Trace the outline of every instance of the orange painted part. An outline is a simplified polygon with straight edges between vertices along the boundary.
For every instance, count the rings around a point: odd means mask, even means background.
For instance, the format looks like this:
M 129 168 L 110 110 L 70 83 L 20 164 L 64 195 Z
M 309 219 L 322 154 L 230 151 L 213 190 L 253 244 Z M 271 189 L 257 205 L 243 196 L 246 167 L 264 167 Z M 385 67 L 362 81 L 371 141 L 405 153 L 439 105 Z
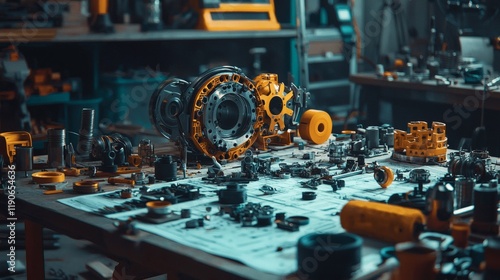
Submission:
M 432 203 L 432 208 L 431 212 L 427 217 L 427 224 L 426 222 L 427 227 L 430 231 L 445 232 L 449 230 L 450 228 L 450 221 L 449 219 L 444 221 L 440 220 L 437 216 L 438 206 L 438 201 L 434 200 Z
M 274 5 L 274 1 L 270 0 L 269 3 L 220 3 L 218 8 L 200 8 L 198 0 L 191 0 L 191 5 L 197 9 L 199 20 L 197 26 L 198 29 L 213 31 L 244 31 L 249 30 L 280 30 L 280 25 L 276 18 Z M 224 15 L 236 15 L 240 13 L 243 17 L 246 14 L 250 16 L 255 15 L 266 15 L 261 19 L 247 19 L 243 18 L 239 19 L 223 19 Z M 220 15 L 219 19 L 216 18 Z
M 432 279 L 436 279 L 437 273 L 435 268 L 435 264 L 437 257 L 437 252 L 433 249 L 417 242 L 406 242 L 395 245 L 396 255 L 400 263 L 399 268 L 394 271 L 391 278 L 393 280 L 413 280 Z
M 487 245 L 488 239 L 486 239 L 485 243 L 482 244 L 485 245 L 484 251 L 485 265 L 485 269 L 487 270 L 491 270 L 500 271 L 500 249 L 493 247 L 497 247 L 495 246 L 489 246 Z
M 392 169 L 386 166 L 379 166 L 381 167 L 376 167 L 380 169 L 381 169 L 385 176 L 384 180 L 381 182 L 379 182 L 377 181 L 382 188 L 386 188 L 390 185 L 391 185 L 394 179 L 394 173 Z M 374 174 L 375 180 L 376 178 L 376 172 L 375 170 Z
M 346 231 L 383 241 L 391 243 L 395 243 L 416 240 L 418 233 L 417 225 L 423 225 L 425 221 L 425 217 L 420 210 L 382 203 L 352 200 L 347 203 L 341 211 L 340 216 L 341 225 Z
M 333 123 L 331 118 L 329 114 L 324 111 L 311 109 L 303 113 L 300 122 L 299 129 L 299 133 L 301 137 L 305 140 L 310 141 L 315 144 L 321 144 L 327 141 L 331 135 L 333 127 Z
M 430 130 L 427 126 L 427 122 L 423 121 L 416 121 L 408 123 L 409 132 L 396 129 L 394 132 L 394 150 L 397 152 L 405 152 L 406 156 L 419 157 L 437 157 L 439 163 L 446 161 L 447 145 L 446 128 L 446 124 L 439 122 L 433 122 Z
M 451 236 L 452 236 L 454 240 L 454 244 L 456 247 L 463 248 L 465 249 L 468 245 L 468 239 L 471 231 L 470 226 L 470 224 L 465 222 L 453 222 L 451 226 Z
M 190 137 L 197 150 L 201 151 L 206 155 L 210 157 L 213 156 L 219 160 L 225 159 L 230 160 L 235 160 L 253 145 L 259 135 L 259 133 L 263 124 L 263 117 L 264 113 L 261 106 L 256 106 L 256 121 L 253 127 L 255 132 L 246 142 L 236 147 L 229 149 L 225 152 L 216 149 L 207 139 L 203 137 L 203 125 L 201 120 L 197 114 L 202 108 L 202 100 L 206 97 L 219 85 L 228 82 L 230 78 L 234 82 L 238 82 L 244 84 L 250 91 L 254 91 L 255 87 L 252 81 L 245 77 L 234 73 L 231 75 L 225 73 L 213 77 L 200 87 L 198 91 L 193 94 L 193 107 L 191 111 L 190 118 L 191 127 L 190 130 Z M 260 99 L 259 94 L 255 94 L 256 103 L 260 104 Z
M 65 177 L 64 173 L 58 172 L 47 172 L 44 171 L 40 172 L 36 172 L 32 174 L 32 178 L 34 182 L 38 184 L 59 183 L 64 181 Z
M 109 177 L 108 179 L 108 183 L 111 184 L 127 184 L 133 186 L 131 187 L 135 186 L 135 181 L 131 179 L 119 178 L 113 177 Z
M 0 154 L 2 154 L 8 164 L 14 163 L 15 149 L 16 146 L 20 146 L 31 147 L 32 145 L 32 138 L 30 133 L 23 131 L 14 131 L 12 132 L 6 132 L 0 133 Z
M 256 77 L 255 82 L 255 87 L 260 97 L 262 105 L 264 109 L 264 124 L 268 124 L 269 131 L 267 131 L 267 135 L 272 135 L 277 134 L 278 131 L 283 131 L 285 128 L 285 115 L 292 116 L 294 111 L 286 106 L 293 97 L 293 91 L 285 92 L 285 85 L 282 83 L 278 83 L 278 75 L 266 73 L 267 74 L 262 74 Z

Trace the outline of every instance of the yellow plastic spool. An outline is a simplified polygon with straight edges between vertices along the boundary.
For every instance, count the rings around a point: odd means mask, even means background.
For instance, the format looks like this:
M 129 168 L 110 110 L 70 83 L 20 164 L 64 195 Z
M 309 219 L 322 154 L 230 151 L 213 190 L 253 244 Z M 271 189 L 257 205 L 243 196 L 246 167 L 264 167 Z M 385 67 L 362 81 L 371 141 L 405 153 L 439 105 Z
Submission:
M 319 110 L 309 109 L 302 115 L 299 127 L 299 133 L 303 140 L 307 140 L 315 144 L 321 144 L 327 141 L 331 135 L 333 127 L 333 123 L 331 117 L 327 112 Z

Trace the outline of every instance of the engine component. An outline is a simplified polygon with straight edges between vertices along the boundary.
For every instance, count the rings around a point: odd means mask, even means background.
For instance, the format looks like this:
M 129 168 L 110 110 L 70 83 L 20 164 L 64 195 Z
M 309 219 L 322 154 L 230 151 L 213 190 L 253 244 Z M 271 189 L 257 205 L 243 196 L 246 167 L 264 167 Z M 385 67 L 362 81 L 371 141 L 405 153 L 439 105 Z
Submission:
M 118 166 L 126 165 L 128 159 L 132 153 L 132 144 L 128 138 L 117 133 L 109 135 L 104 135 L 96 137 L 92 140 L 92 144 L 90 154 L 90 160 L 102 160 L 102 171 L 109 172 L 115 172 Z
M 306 192 L 302 192 L 302 200 L 312 200 L 316 199 L 316 195 L 317 196 L 315 192 L 307 191 Z
M 328 152 L 329 162 L 332 163 L 338 164 L 344 162 L 344 158 L 346 153 L 345 148 L 343 143 L 338 143 L 334 141 L 331 141 L 328 148 Z
M 469 236 L 471 231 L 469 223 L 463 222 L 453 222 L 451 226 L 451 236 L 453 237 L 454 243 L 453 243 L 456 247 L 464 249 L 468 246 L 468 242 Z
M 219 202 L 219 203 L 224 204 L 240 204 L 245 203 L 247 199 L 247 195 L 246 190 L 243 185 L 234 183 L 231 183 L 226 186 L 226 189 L 221 190 L 218 192 Z
M 349 233 L 329 234 L 319 234 L 314 233 L 303 236 L 299 239 L 297 247 L 297 261 L 299 270 L 298 273 L 300 279 L 350 279 L 361 266 L 361 247 L 363 242 L 362 238 L 354 234 Z M 309 261 L 314 260 L 314 262 Z
M 157 217 L 160 216 L 164 216 L 170 213 L 171 211 L 169 207 L 172 203 L 168 201 L 150 201 L 146 203 L 148 214 L 148 215 Z
M 428 208 L 426 213 L 428 213 L 427 218 L 427 228 L 432 231 L 447 232 L 450 228 L 450 220 L 453 214 L 454 207 L 453 206 L 454 202 L 453 195 L 453 187 L 449 184 L 438 182 L 435 186 L 427 191 L 427 204 Z
M 31 171 L 32 169 L 33 159 L 32 155 L 33 149 L 33 147 L 18 146 L 15 147 L 16 154 L 15 159 L 16 157 L 15 163 L 16 161 L 16 171 L 24 171 L 25 173 L 25 177 L 27 177 L 27 171 Z M 0 167 L 1 169 L 1 164 Z
M 174 181 L 177 180 L 177 162 L 173 160 L 173 156 L 168 155 L 158 159 L 154 164 L 155 168 L 155 178 L 158 180 L 170 181 Z
M 79 193 L 86 194 L 95 193 L 99 191 L 100 189 L 99 182 L 89 181 L 80 181 L 73 183 L 73 191 Z
M 446 124 L 439 122 L 432 122 L 432 128 L 428 128 L 427 122 L 423 121 L 413 121 L 408 124 L 409 132 L 396 129 L 394 135 L 394 151 L 391 158 L 397 160 L 415 163 L 428 163 L 445 162 L 446 160 L 447 143 L 446 130 Z
M 468 155 L 462 152 L 458 152 L 450 155 L 450 160 L 448 164 L 448 171 L 451 175 L 455 177 L 461 175 L 467 178 L 472 178 L 479 182 L 488 182 L 488 180 L 493 179 L 499 175 L 492 167 L 491 159 L 489 155 L 488 151 L 482 150 L 474 150 L 468 154 Z
M 134 187 L 136 182 L 134 180 L 130 179 L 121 178 L 115 177 L 109 177 L 107 181 L 110 184 L 127 184 L 133 187 Z
M 150 165 L 148 166 L 153 166 L 154 161 L 155 162 L 156 158 L 154 150 L 154 146 L 149 139 L 143 139 L 139 142 L 138 149 L 138 154 L 141 159 L 141 163 L 146 164 Z
M 393 182 L 394 178 L 394 172 L 389 167 L 385 166 L 376 166 L 374 169 L 374 178 L 379 185 L 383 188 L 386 188 Z
M 6 132 L 0 133 L 0 153 L 3 157 L 6 163 L 10 164 L 14 163 L 14 157 L 16 154 L 16 147 L 21 146 L 29 147 L 32 146 L 32 140 L 30 132 L 20 131 L 13 131 L 11 132 Z
M 489 237 L 483 242 L 484 248 L 484 254 L 485 264 L 484 279 L 498 279 L 500 276 L 500 237 L 497 236 L 493 237 Z
M 292 143 L 290 129 L 294 129 L 299 124 L 298 118 L 307 104 L 309 93 L 293 85 L 288 87 L 278 81 L 277 74 L 260 74 L 254 81 L 247 77 L 239 68 L 230 66 L 222 66 L 205 71 L 191 83 L 180 79 L 171 79 L 164 82 L 153 94 L 150 101 L 150 118 L 155 127 L 164 137 L 180 143 L 186 149 L 196 154 L 202 154 L 210 157 L 214 156 L 218 160 L 235 160 L 254 144 L 261 150 L 265 150 L 269 144 L 288 145 Z
M 405 242 L 396 245 L 395 248 L 397 257 L 400 263 L 399 268 L 393 273 L 393 277 L 391 279 L 401 280 L 406 279 L 416 280 L 423 279 L 436 279 L 436 273 L 434 268 L 437 256 L 437 252 L 428 246 L 415 242 Z
M 396 243 L 415 240 L 423 229 L 425 218 L 422 212 L 419 210 L 392 205 L 374 202 L 360 201 L 353 200 L 344 205 L 340 213 L 340 221 L 342 226 L 346 231 L 365 236 L 392 243 Z
M 412 169 L 409 174 L 409 181 L 412 183 L 420 183 L 418 182 L 428 183 L 430 182 L 429 177 L 430 179 L 430 173 L 428 170 L 421 168 L 415 168 L 417 169 Z
M 291 216 L 286 219 L 286 222 L 296 224 L 300 226 L 307 225 L 309 224 L 310 220 L 308 217 L 304 216 Z
M 191 216 L 191 210 L 189 209 L 181 209 L 181 218 L 190 218 Z
M 79 137 L 77 147 L 77 152 L 81 155 L 89 155 L 92 146 L 92 142 L 94 127 L 94 109 L 88 108 L 83 108 L 81 114 L 81 123 L 79 133 Z
M 41 172 L 36 172 L 32 174 L 32 178 L 35 183 L 40 184 L 57 183 L 65 181 L 65 177 L 64 173 L 58 172 L 49 172 L 43 171 Z
M 379 146 L 380 139 L 379 138 L 379 127 L 375 126 L 368 126 L 366 129 L 366 136 L 367 148 L 369 149 L 378 148 Z
M 455 190 L 455 208 L 460 209 L 472 205 L 474 200 L 473 195 L 474 195 L 475 179 L 471 178 L 466 178 L 462 176 L 459 176 L 455 178 L 454 188 Z
M 65 165 L 64 159 L 65 137 L 65 129 L 49 129 L 47 132 L 48 143 L 47 147 L 48 157 L 47 163 L 49 167 L 57 167 Z
M 497 235 L 499 232 L 499 226 L 497 220 L 498 218 L 497 213 L 499 198 L 497 187 L 497 180 L 491 180 L 489 185 L 484 184 L 474 187 L 474 205 L 473 220 L 471 226 L 471 231 L 475 233 L 493 235 Z
M 301 118 L 299 129 L 299 133 L 304 140 L 308 140 L 315 144 L 321 144 L 327 141 L 331 135 L 333 127 L 333 123 L 331 118 L 329 114 L 323 111 L 315 110 L 312 109 L 305 111 Z

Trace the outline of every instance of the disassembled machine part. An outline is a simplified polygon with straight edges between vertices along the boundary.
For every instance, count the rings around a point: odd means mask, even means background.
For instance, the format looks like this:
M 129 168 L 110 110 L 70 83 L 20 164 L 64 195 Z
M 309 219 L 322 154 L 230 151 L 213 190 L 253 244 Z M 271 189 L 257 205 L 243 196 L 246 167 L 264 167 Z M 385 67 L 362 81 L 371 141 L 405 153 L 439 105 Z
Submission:
M 376 166 L 374 169 L 374 178 L 379 185 L 383 188 L 387 188 L 393 182 L 394 178 L 394 172 L 389 167 L 385 166 Z
M 32 170 L 33 162 L 33 147 L 20 146 L 16 146 L 15 148 L 16 154 L 15 159 L 16 170 L 19 171 L 24 171 L 25 173 L 25 177 L 27 177 L 27 171 L 31 171 Z M 0 164 L 0 168 L 2 167 Z
M 49 129 L 47 132 L 48 143 L 47 148 L 48 156 L 47 163 L 49 167 L 54 167 L 65 166 L 64 156 L 65 144 L 66 139 L 65 136 L 65 129 L 59 129 L 55 128 L 53 129 Z
M 346 231 L 392 243 L 396 243 L 415 240 L 423 229 L 425 221 L 425 217 L 420 210 L 382 203 L 362 201 L 351 200 L 343 207 L 340 213 L 340 221 L 342 226 Z
M 441 232 L 445 232 L 449 231 L 450 227 L 450 220 L 453 215 L 454 206 L 453 191 L 453 187 L 449 184 L 441 182 L 438 182 L 435 186 L 427 191 L 427 203 L 428 209 L 426 209 L 427 217 L 427 229 L 434 231 Z
M 128 160 L 132 153 L 132 144 L 128 138 L 117 133 L 109 135 L 104 135 L 96 137 L 92 140 L 90 155 L 90 160 L 101 160 L 102 164 L 100 169 L 105 172 L 113 173 L 117 171 L 118 166 L 128 165 Z
M 395 129 L 394 138 L 394 151 L 392 155 L 392 159 L 409 162 L 422 164 L 423 163 L 430 163 L 445 162 L 446 160 L 447 143 L 446 130 L 446 124 L 439 122 L 432 122 L 432 128 L 428 128 L 427 122 L 421 121 L 413 121 L 408 124 L 409 132 Z
M 462 176 L 474 179 L 478 182 L 487 182 L 492 179 L 498 179 L 499 175 L 491 161 L 488 151 L 482 150 L 474 150 L 468 154 L 461 152 L 450 153 L 450 160 L 448 164 L 448 171 L 453 177 Z
M 247 77 L 239 68 L 231 66 L 223 66 L 208 70 L 198 77 L 191 83 L 180 79 L 171 79 L 163 82 L 151 97 L 149 109 L 151 122 L 164 137 L 178 142 L 188 151 L 195 154 L 202 154 L 209 157 L 213 156 L 218 160 L 235 160 L 253 145 L 262 150 L 267 149 L 268 144 L 288 145 L 293 143 L 291 139 L 293 131 L 304 122 L 304 136 L 314 142 L 326 141 L 331 133 L 331 118 L 323 111 L 313 111 L 302 114 L 307 105 L 309 93 L 293 85 L 289 87 L 279 82 L 276 74 L 261 74 L 253 80 Z
M 244 185 L 239 184 L 235 183 L 230 183 L 225 187 L 227 188 L 222 190 L 218 191 L 219 203 L 224 204 L 241 204 L 246 202 L 247 198 L 247 193 L 245 188 Z
M 58 172 L 50 172 L 42 171 L 40 172 L 36 172 L 32 174 L 32 178 L 34 182 L 38 184 L 57 183 L 65 181 L 65 177 L 64 173 Z
M 0 153 L 3 157 L 6 163 L 6 164 L 10 164 L 14 163 L 14 157 L 16 154 L 16 146 L 32 147 L 32 138 L 30 133 L 23 131 L 14 131 L 12 132 L 6 132 L 0 133 Z
M 361 266 L 361 247 L 364 239 L 352 233 L 326 234 L 321 234 L 313 233 L 301 237 L 298 242 L 297 253 L 297 258 L 299 274 L 308 279 L 351 279 Z M 309 264 L 309 259 L 317 259 L 317 256 L 322 256 L 320 261 L 315 263 L 314 270 Z
M 499 200 L 498 187 L 498 183 L 496 180 L 492 180 L 487 184 L 482 184 L 474 187 L 474 205 L 473 220 L 471 226 L 471 231 L 475 233 L 493 235 L 498 235 L 499 231 L 498 216 L 497 212 Z

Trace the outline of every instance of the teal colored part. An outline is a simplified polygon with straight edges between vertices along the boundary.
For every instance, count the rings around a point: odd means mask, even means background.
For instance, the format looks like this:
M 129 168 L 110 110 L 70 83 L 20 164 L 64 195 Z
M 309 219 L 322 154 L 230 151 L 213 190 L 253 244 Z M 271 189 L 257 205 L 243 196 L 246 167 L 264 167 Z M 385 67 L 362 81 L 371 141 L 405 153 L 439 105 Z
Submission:
M 144 75 L 130 76 L 102 75 L 100 87 L 100 95 L 103 99 L 101 106 L 101 119 L 106 123 L 118 123 L 143 127 L 145 129 L 154 129 L 149 118 L 149 105 L 150 99 L 155 90 L 159 87 L 161 83 L 167 79 L 164 75 L 160 75 L 152 76 L 147 73 L 141 73 Z

